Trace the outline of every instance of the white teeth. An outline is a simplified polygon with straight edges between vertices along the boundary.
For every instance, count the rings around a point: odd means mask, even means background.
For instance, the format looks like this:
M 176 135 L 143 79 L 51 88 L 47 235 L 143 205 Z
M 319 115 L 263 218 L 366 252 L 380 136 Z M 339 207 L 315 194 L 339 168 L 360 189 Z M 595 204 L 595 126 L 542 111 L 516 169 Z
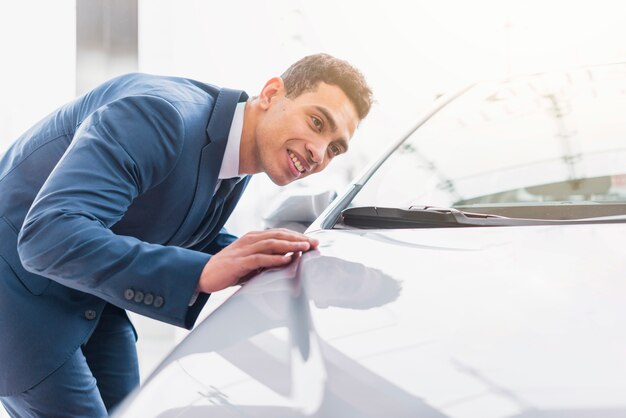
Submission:
M 289 151 L 288 153 L 295 166 L 299 172 L 303 173 L 305 170 L 304 168 L 298 159 L 293 153 Z

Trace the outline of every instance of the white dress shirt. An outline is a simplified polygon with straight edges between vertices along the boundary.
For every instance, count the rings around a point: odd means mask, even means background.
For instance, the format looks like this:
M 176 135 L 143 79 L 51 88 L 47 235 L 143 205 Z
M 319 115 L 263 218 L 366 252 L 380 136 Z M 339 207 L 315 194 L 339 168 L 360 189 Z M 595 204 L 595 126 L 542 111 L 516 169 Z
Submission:
M 223 159 L 214 193 L 218 190 L 222 179 L 225 179 L 244 176 L 239 175 L 239 156 L 244 117 L 245 105 L 246 105 L 245 101 L 237 104 L 231 124 Z

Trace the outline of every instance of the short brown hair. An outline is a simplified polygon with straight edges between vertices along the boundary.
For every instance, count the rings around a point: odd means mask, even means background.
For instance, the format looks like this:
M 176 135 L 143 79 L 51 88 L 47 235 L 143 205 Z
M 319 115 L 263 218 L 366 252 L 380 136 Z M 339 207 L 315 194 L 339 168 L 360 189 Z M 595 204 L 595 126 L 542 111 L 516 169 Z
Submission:
M 334 57 L 328 54 L 321 53 L 304 57 L 290 66 L 281 76 L 284 84 L 287 97 L 296 97 L 303 93 L 315 90 L 319 82 L 337 86 L 343 91 L 356 108 L 360 120 L 367 116 L 372 104 L 372 92 L 361 72 L 346 61 Z

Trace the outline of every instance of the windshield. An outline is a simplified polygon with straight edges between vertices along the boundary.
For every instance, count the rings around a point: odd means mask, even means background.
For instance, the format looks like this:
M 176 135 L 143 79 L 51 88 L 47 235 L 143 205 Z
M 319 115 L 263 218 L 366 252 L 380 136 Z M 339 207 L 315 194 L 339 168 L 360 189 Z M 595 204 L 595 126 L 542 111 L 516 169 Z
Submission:
M 492 207 L 539 203 L 546 204 L 593 202 L 626 203 L 626 64 L 617 64 L 556 74 L 540 74 L 478 84 L 438 112 L 396 149 L 355 196 L 349 207 L 370 206 L 404 208 L 422 206 L 472 208 L 486 205 Z

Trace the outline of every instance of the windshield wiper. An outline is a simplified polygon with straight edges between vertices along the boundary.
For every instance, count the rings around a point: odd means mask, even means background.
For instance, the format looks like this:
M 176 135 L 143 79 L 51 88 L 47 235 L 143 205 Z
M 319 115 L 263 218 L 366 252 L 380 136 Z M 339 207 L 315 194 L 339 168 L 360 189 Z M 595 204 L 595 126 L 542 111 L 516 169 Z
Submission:
M 507 217 L 493 214 L 462 211 L 454 208 L 443 208 L 428 206 L 413 206 L 407 209 L 369 206 L 367 207 L 357 207 L 345 209 L 342 213 L 343 223 L 349 226 L 361 228 L 434 228 L 467 227 L 504 226 L 546 225 L 582 224 L 601 223 L 621 223 L 626 222 L 626 215 L 577 219 L 539 219 Z

